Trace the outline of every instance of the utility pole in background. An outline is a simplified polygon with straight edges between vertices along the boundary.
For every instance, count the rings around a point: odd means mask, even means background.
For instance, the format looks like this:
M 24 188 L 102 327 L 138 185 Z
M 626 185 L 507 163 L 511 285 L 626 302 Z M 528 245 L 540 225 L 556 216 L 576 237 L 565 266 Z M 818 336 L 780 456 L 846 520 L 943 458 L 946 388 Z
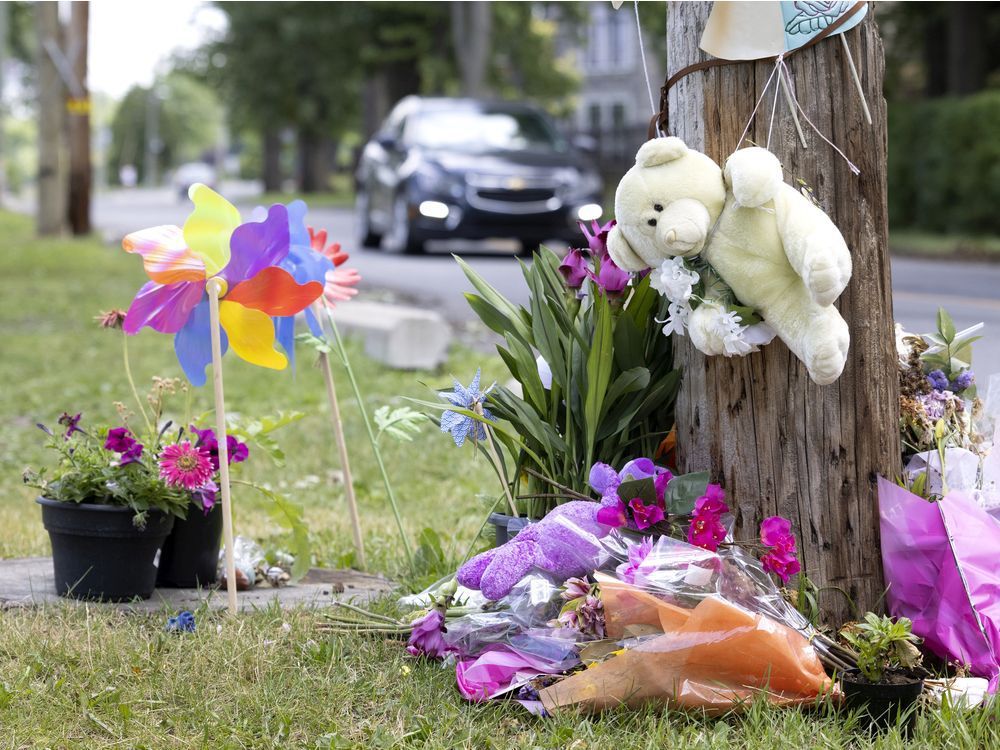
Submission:
M 91 232 L 91 203 L 92 181 L 90 114 L 91 104 L 87 82 L 89 2 L 72 2 L 67 48 L 75 91 L 71 91 L 66 103 L 69 119 L 69 172 L 68 219 L 73 235 L 85 235 Z
M 58 2 L 39 2 L 34 6 L 38 39 L 37 52 L 38 87 L 38 160 L 36 228 L 39 235 L 52 235 L 61 233 L 65 223 L 65 189 L 63 160 L 61 150 L 61 136 L 65 102 L 64 87 L 52 50 L 59 50 L 60 27 Z

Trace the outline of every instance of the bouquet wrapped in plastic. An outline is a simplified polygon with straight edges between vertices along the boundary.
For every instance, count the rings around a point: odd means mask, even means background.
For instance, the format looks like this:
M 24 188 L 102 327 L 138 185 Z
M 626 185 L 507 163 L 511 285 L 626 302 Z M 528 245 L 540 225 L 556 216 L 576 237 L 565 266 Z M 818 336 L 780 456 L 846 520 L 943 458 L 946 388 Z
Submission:
M 637 705 L 653 701 L 679 708 L 724 712 L 758 695 L 778 705 L 810 703 L 833 688 L 809 636 L 813 633 L 803 618 L 785 602 L 755 559 L 732 547 L 716 553 L 664 536 L 622 549 L 633 553 L 612 569 L 594 573 L 603 607 L 607 637 L 617 644 L 604 658 L 540 691 L 540 700 L 549 713 L 570 705 L 596 711 L 622 704 Z M 624 542 L 617 536 L 608 545 Z

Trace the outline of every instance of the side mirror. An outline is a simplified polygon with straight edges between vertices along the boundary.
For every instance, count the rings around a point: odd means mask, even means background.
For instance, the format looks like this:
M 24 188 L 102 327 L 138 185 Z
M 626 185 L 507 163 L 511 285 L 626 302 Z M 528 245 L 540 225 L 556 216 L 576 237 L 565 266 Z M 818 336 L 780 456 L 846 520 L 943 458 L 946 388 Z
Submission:
M 397 149 L 398 143 L 396 137 L 387 133 L 376 135 L 375 141 L 386 151 L 393 151 Z

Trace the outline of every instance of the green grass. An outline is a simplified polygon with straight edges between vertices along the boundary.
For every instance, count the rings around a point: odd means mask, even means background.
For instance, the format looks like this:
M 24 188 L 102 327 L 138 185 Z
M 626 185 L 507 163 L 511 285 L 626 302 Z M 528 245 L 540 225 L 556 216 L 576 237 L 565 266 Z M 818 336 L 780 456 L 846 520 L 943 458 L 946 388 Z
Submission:
M 917 257 L 992 261 L 1000 261 L 1000 237 L 990 236 L 940 235 L 917 231 L 893 230 L 889 236 L 890 248 L 893 254 Z
M 754 706 L 746 716 L 711 720 L 669 712 L 620 710 L 595 718 L 572 713 L 541 721 L 508 704 L 467 705 L 459 698 L 451 669 L 407 659 L 400 642 L 378 638 L 332 636 L 316 631 L 314 613 L 273 608 L 231 618 L 199 610 L 197 634 L 169 637 L 162 631 L 165 615 L 125 615 L 97 606 L 68 604 L 0 613 L 0 748 L 344 748 L 348 747 L 597 748 L 839 748 L 852 742 L 851 725 L 825 707 L 806 712 Z M 144 277 L 137 259 L 90 241 L 33 240 L 28 220 L 0 213 L 0 342 L 0 557 L 48 554 L 48 544 L 31 491 L 20 483 L 21 470 L 47 459 L 35 421 L 53 421 L 64 410 L 79 410 L 92 421 L 113 419 L 112 401 L 128 399 L 117 334 L 99 330 L 90 319 L 100 310 L 126 305 Z M 303 349 L 295 375 L 251 368 L 230 355 L 226 360 L 227 396 L 230 408 L 253 413 L 299 408 L 309 416 L 279 434 L 289 457 L 283 470 L 258 459 L 245 465 L 248 477 L 283 489 L 304 505 L 318 564 L 335 565 L 351 560 L 351 547 L 342 491 L 328 480 L 336 465 L 319 375 Z M 478 496 L 495 492 L 487 467 L 428 426 L 412 445 L 386 444 L 387 458 L 403 501 L 405 522 L 412 538 L 430 524 L 443 535 L 448 559 L 439 568 L 453 566 L 476 534 L 484 505 Z M 401 578 L 407 572 L 394 528 L 343 374 L 337 372 L 372 568 Z M 497 359 L 458 350 L 439 373 L 401 373 L 382 370 L 351 347 L 371 407 L 426 393 L 418 381 L 444 386 L 450 372 L 466 379 L 481 362 L 486 378 L 503 376 Z M 961 715 L 927 710 L 920 718 L 911 747 L 986 748 L 1000 745 L 1000 710 Z M 168 338 L 147 331 L 130 341 L 137 378 L 180 375 Z M 276 547 L 285 543 L 281 530 L 268 519 L 266 502 L 241 490 L 235 496 L 237 530 Z M 878 747 L 904 747 L 899 734 L 889 734 Z M 209 392 L 198 392 L 195 409 L 209 409 Z

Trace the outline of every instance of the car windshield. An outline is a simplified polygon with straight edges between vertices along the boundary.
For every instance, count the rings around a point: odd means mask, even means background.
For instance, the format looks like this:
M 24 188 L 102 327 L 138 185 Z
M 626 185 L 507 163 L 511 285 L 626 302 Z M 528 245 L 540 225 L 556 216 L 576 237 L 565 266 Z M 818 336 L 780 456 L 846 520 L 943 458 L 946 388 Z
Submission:
M 565 151 L 565 142 L 542 115 L 528 110 L 516 111 L 461 109 L 419 111 L 408 118 L 405 128 L 405 140 L 409 143 L 431 149 L 443 148 L 473 153 L 500 151 Z

